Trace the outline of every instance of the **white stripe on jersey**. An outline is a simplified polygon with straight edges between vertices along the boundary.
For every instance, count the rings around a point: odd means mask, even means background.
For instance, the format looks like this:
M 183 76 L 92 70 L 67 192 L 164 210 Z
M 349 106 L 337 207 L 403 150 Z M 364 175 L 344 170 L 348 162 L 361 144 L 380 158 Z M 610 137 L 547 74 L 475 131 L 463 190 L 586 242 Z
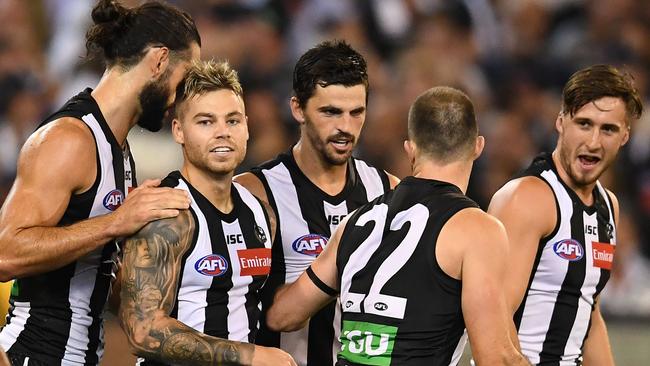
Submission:
M 250 208 L 254 215 L 255 221 L 264 231 L 267 240 L 263 243 L 266 248 L 271 248 L 272 244 L 272 238 L 271 234 L 270 227 L 268 227 L 266 216 L 264 212 L 264 209 L 261 204 L 253 194 L 239 183 L 233 181 L 233 185 L 237 190 L 243 202 Z
M 191 208 L 196 215 L 197 219 L 196 223 L 198 231 L 197 239 L 194 250 L 190 253 L 186 261 L 180 281 L 184 286 L 180 286 L 177 300 L 178 306 L 177 319 L 181 322 L 198 331 L 203 333 L 206 319 L 205 314 L 205 309 L 207 306 L 207 291 L 210 287 L 212 282 L 212 277 L 206 276 L 196 276 L 194 267 L 191 263 L 195 263 L 205 255 L 204 253 L 212 253 L 210 236 L 206 219 L 191 193 Z M 175 188 L 179 188 L 190 192 L 189 188 L 185 182 L 179 179 L 179 185 Z
M 348 213 L 347 201 L 343 200 L 339 205 L 333 205 L 326 201 L 323 201 L 323 206 L 325 215 L 330 227 L 330 232 L 332 237 L 340 222 Z
M 85 353 L 88 348 L 89 340 L 89 328 L 93 320 L 90 315 L 90 301 L 95 285 L 99 264 L 104 247 L 100 247 L 81 258 L 75 264 L 75 272 L 69 283 L 69 300 L 72 313 L 72 319 L 70 331 L 66 346 L 62 364 L 85 364 Z M 111 145 L 104 133 L 99 123 L 92 114 L 87 114 L 81 118 L 89 127 L 94 134 L 100 162 L 98 169 L 101 169 L 100 180 L 94 199 L 89 217 L 106 214 L 110 212 L 103 204 L 104 197 L 116 188 L 113 166 Z M 102 348 L 98 346 L 97 355 L 101 359 Z M 130 170 L 126 165 L 124 170 Z M 125 196 L 128 192 L 122 192 Z
M 22 302 L 14 301 L 12 313 L 13 315 L 11 323 L 5 326 L 0 334 L 0 347 L 5 350 L 9 350 L 13 345 L 22 331 L 23 331 L 31 308 L 30 302 Z
M 248 342 L 249 326 L 249 321 L 246 306 L 246 298 L 245 296 L 248 292 L 248 287 L 252 282 L 253 276 L 241 276 L 241 264 L 240 266 L 238 251 L 247 249 L 246 245 L 243 241 L 234 243 L 226 244 L 228 250 L 232 272 L 232 286 L 228 291 L 228 302 L 227 306 L 228 310 L 227 320 L 228 334 L 228 339 L 243 342 Z M 232 223 L 222 222 L 222 227 L 225 238 L 230 235 L 243 235 L 239 224 L 239 220 L 235 219 Z
M 614 217 L 615 219 L 613 208 L 610 203 L 609 197 L 605 189 L 598 180 L 596 186 L 598 190 L 603 197 L 608 209 L 610 219 L 610 223 L 612 224 L 611 230 L 612 229 L 610 241 L 611 245 L 616 245 L 616 240 L 617 236 L 616 229 L 616 225 L 614 225 Z
M 519 329 L 519 337 L 522 353 L 534 364 L 539 362 L 544 340 L 550 324 L 557 295 L 560 291 L 563 280 L 567 272 L 569 262 L 555 255 L 552 244 L 563 239 L 571 239 L 571 227 L 570 220 L 573 210 L 572 200 L 553 171 L 547 170 L 540 175 L 551 185 L 560 208 L 561 216 L 557 218 L 560 226 L 555 235 L 545 244 L 541 258 L 525 303 L 524 311 Z M 563 219 L 565 215 L 568 219 Z
M 464 351 L 465 347 L 467 343 L 468 336 L 467 335 L 467 330 L 465 329 L 462 336 L 461 336 L 453 354 L 449 366 L 456 366 L 460 360 L 461 357 Z
M 308 225 L 300 213 L 296 214 L 295 211 L 301 209 L 296 206 L 299 202 L 297 192 L 293 183 L 289 172 L 283 163 L 278 165 L 268 170 L 262 170 L 265 176 L 273 195 L 277 208 L 279 218 L 281 235 L 286 268 L 285 283 L 293 283 L 300 275 L 312 262 L 314 258 L 295 253 L 292 247 L 293 241 L 304 235 L 310 234 Z
M 382 181 L 376 169 L 369 167 L 364 161 L 357 159 L 353 159 L 357 170 L 358 174 L 362 181 L 367 194 L 367 200 L 370 201 L 383 194 L 384 194 L 384 188 L 382 184 Z

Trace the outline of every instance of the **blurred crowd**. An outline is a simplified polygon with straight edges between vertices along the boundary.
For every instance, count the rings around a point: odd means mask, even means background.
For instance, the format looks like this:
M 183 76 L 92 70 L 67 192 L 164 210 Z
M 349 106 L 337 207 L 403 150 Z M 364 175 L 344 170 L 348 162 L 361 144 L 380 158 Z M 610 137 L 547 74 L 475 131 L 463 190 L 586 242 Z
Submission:
M 251 138 L 247 158 L 240 171 L 254 166 L 289 148 L 296 139 L 297 127 L 289 112 L 293 63 L 305 50 L 324 39 L 346 39 L 367 58 L 369 64 L 370 92 L 367 118 L 357 155 L 402 178 L 410 172 L 402 151 L 408 107 L 418 94 L 434 85 L 450 85 L 464 90 L 475 102 L 481 130 L 487 141 L 485 154 L 478 160 L 468 194 L 486 209 L 491 195 L 539 152 L 553 150 L 555 141 L 554 122 L 560 107 L 561 88 L 570 75 L 579 68 L 596 63 L 611 63 L 632 74 L 649 110 L 650 66 L 650 6 L 643 0 L 599 0 L 169 0 L 193 15 L 202 37 L 202 58 L 227 59 L 239 72 L 243 84 Z M 40 120 L 81 89 L 96 85 L 104 66 L 85 60 L 84 35 L 90 21 L 91 0 L 0 0 L 0 203 L 8 192 L 15 176 L 17 152 Z M 650 115 L 648 111 L 632 128 L 632 138 L 602 182 L 619 196 L 621 211 L 614 277 L 603 296 L 603 309 L 611 314 L 650 316 L 650 251 Z M 171 162 L 142 160 L 135 156 L 140 167 L 155 163 L 161 175 L 178 167 Z M 163 142 L 164 131 L 148 139 Z M 126 6 L 140 1 L 124 0 Z

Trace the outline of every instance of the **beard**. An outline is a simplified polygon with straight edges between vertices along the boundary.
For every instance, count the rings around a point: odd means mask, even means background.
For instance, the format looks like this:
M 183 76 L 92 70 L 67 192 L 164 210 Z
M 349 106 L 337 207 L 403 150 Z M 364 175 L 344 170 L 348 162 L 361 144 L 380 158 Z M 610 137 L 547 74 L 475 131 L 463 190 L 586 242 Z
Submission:
M 137 125 L 152 132 L 157 132 L 162 128 L 165 118 L 165 112 L 167 111 L 168 107 L 167 103 L 171 94 L 166 86 L 168 78 L 164 75 L 159 80 L 149 82 L 140 93 L 139 97 L 139 101 L 141 109 L 141 113 L 137 121 Z
M 317 131 L 313 128 L 313 124 L 306 116 L 305 121 L 305 127 L 307 130 L 307 136 L 316 150 L 324 161 L 333 166 L 344 165 L 352 155 L 353 150 L 356 145 L 356 138 L 351 134 L 343 132 L 340 132 L 334 135 L 326 137 L 325 139 L 321 139 Z M 339 153 L 329 145 L 329 141 L 344 139 L 349 140 L 353 147 L 347 152 L 343 154 Z

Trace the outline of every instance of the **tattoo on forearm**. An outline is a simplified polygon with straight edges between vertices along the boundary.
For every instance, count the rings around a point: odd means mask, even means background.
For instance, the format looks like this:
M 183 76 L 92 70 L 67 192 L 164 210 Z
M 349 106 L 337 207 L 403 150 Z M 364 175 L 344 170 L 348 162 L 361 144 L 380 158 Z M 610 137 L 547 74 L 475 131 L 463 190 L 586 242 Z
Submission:
M 195 226 L 190 211 L 183 211 L 177 218 L 160 220 L 148 224 L 137 234 L 125 242 L 121 300 L 121 318 L 123 326 L 131 341 L 142 356 L 178 364 L 199 365 L 237 365 L 250 363 L 254 347 L 250 344 L 230 341 L 207 336 L 168 316 L 173 307 L 180 274 L 182 256 L 191 244 Z

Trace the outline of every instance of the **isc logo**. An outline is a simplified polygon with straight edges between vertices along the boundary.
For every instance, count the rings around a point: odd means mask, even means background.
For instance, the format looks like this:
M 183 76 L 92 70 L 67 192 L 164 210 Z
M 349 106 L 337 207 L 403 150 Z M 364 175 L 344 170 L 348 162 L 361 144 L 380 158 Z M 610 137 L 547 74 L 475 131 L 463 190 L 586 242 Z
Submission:
M 556 254 L 561 258 L 571 261 L 577 261 L 581 259 L 584 255 L 584 251 L 581 245 L 578 241 L 571 239 L 565 239 L 559 241 L 554 244 L 553 249 Z
M 297 239 L 293 242 L 292 247 L 295 251 L 302 254 L 311 256 L 316 257 L 321 253 L 327 244 L 328 238 L 317 234 L 307 234 Z
M 110 192 L 104 197 L 103 202 L 103 206 L 107 209 L 111 211 L 113 211 L 117 209 L 122 203 L 124 199 L 124 195 L 123 194 L 120 190 L 116 189 Z
M 228 263 L 225 258 L 220 255 L 216 254 L 210 254 L 198 260 L 195 264 L 195 269 L 197 272 L 206 276 L 216 277 L 225 274 L 228 268 Z

